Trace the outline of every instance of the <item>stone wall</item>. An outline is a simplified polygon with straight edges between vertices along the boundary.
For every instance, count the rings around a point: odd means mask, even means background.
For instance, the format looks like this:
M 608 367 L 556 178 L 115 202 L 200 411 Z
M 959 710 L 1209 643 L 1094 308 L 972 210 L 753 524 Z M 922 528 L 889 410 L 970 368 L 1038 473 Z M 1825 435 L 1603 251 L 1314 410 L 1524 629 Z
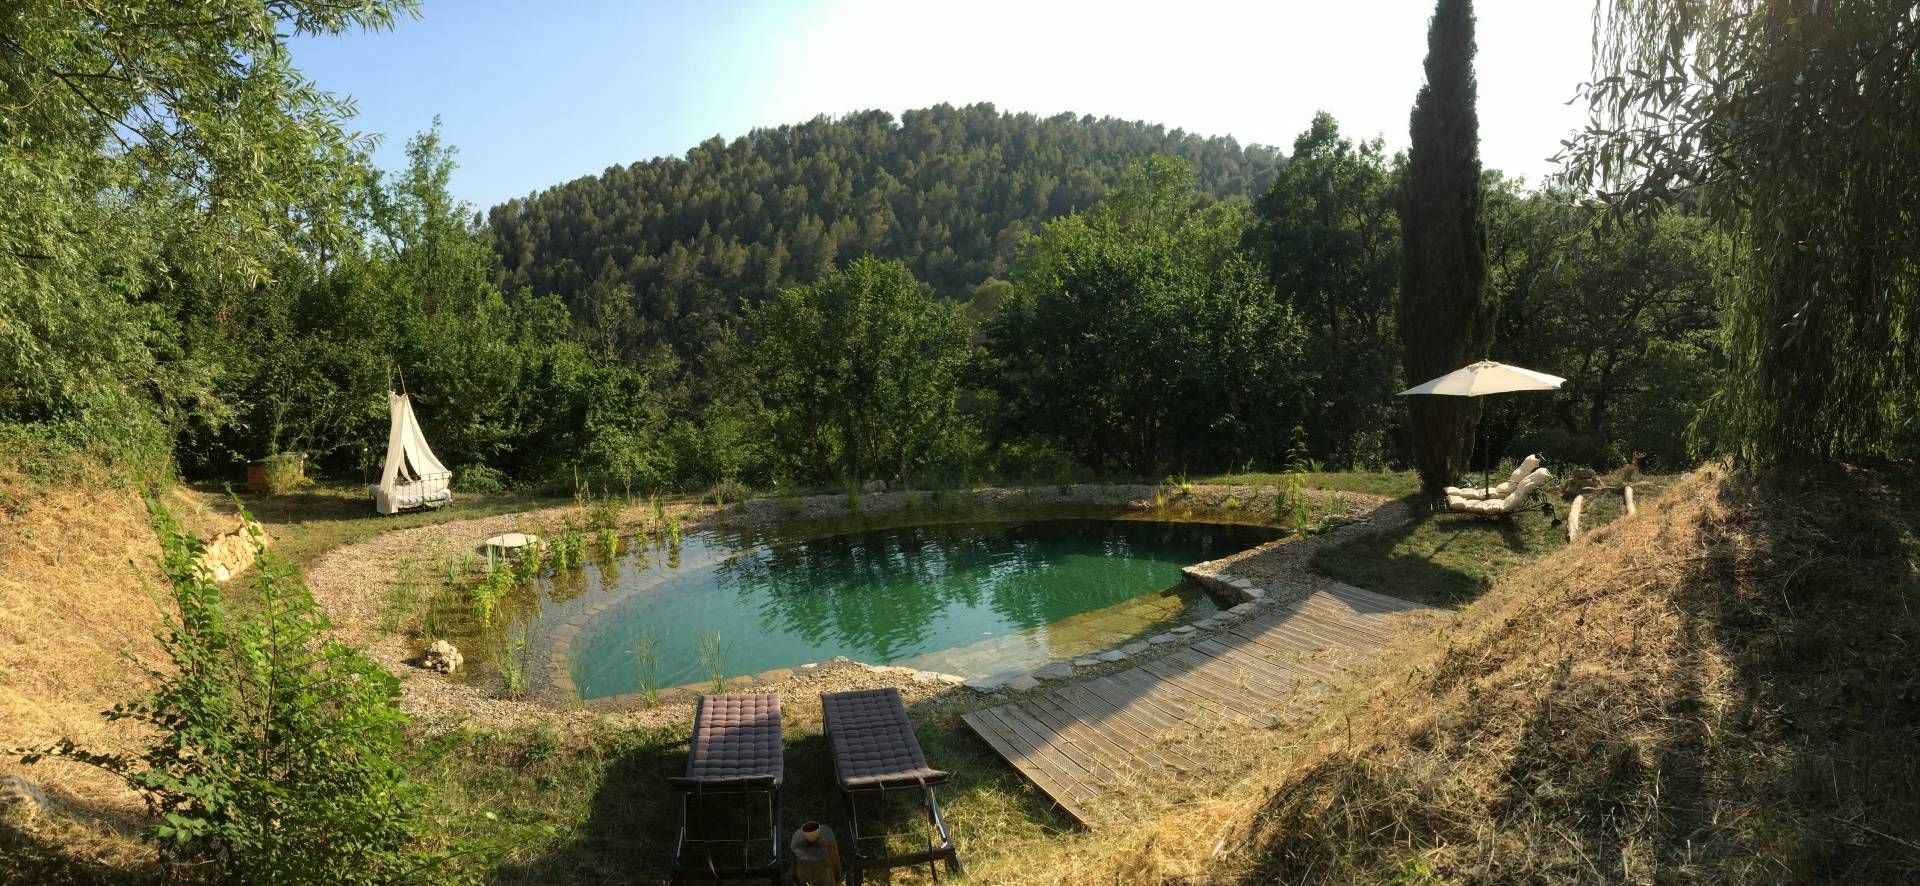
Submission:
M 269 543 L 270 537 L 260 527 L 258 523 L 241 521 L 232 529 L 218 534 L 208 541 L 198 561 L 199 568 L 217 583 L 225 583 L 251 566 L 256 558 L 257 550 Z

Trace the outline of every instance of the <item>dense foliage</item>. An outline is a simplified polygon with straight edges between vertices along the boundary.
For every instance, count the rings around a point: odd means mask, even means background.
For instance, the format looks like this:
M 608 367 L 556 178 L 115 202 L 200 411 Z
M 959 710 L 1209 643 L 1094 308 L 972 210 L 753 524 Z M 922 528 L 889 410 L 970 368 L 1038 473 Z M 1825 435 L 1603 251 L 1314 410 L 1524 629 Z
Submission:
M 665 157 L 618 167 L 495 207 L 489 217 L 504 290 L 522 287 L 566 298 L 585 336 L 630 359 L 664 348 L 682 360 L 694 360 L 735 316 L 741 299 L 761 300 L 866 254 L 900 262 L 942 297 L 961 298 L 984 279 L 1006 276 L 1020 241 L 1048 219 L 1096 205 L 1134 163 L 1158 152 L 1190 161 L 1202 189 L 1214 195 L 1256 195 L 1266 188 L 1278 160 L 1274 150 L 1137 122 L 1063 114 L 1047 118 L 998 112 L 990 103 L 960 108 L 943 105 L 893 116 L 878 110 L 751 132 L 728 142 L 716 137 L 691 149 L 684 158 Z
M 1701 428 L 1712 441 L 1758 459 L 1910 454 L 1920 448 L 1913 393 L 1920 384 L 1920 217 L 1913 208 L 1920 186 L 1920 84 L 1920 21 L 1902 0 L 1615 0 L 1600 4 L 1591 102 L 1595 123 L 1567 152 L 1577 182 L 1599 188 L 1602 200 L 1630 212 L 1650 212 L 1676 204 L 1695 206 L 1728 237 L 1725 330 L 1730 368 Z
M 1260 198 L 1255 226 L 1249 233 L 1249 246 L 1264 258 L 1277 292 L 1307 332 L 1299 367 L 1303 384 L 1290 421 L 1305 429 L 1305 443 L 1315 454 L 1338 463 L 1376 466 L 1397 450 L 1386 434 L 1396 426 L 1400 406 L 1391 397 L 1401 386 L 1395 304 L 1399 273 L 1401 233 L 1394 197 L 1399 169 L 1390 168 L 1381 139 L 1356 143 L 1341 134 L 1337 121 L 1323 111 L 1294 143 L 1293 151 L 1268 192 Z
M 1290 311 L 1276 299 L 1261 265 L 1239 248 L 1253 217 L 1244 201 L 1213 203 L 1196 192 L 1190 170 L 1178 161 L 1156 156 L 1140 166 L 1127 185 L 1095 210 L 1049 222 L 1032 242 L 1016 273 L 1012 295 L 1003 302 L 987 333 L 991 383 L 1000 398 L 999 433 L 1009 440 L 1037 435 L 1095 468 L 1145 474 L 1169 468 L 1221 469 L 1248 454 L 1285 451 L 1287 412 L 1276 407 L 1294 393 L 1301 333 Z
M 216 425 L 229 419 L 234 405 L 214 392 L 225 368 L 197 342 L 236 318 L 246 294 L 292 252 L 326 250 L 342 236 L 338 194 L 363 176 L 358 144 L 340 125 L 352 107 L 303 80 L 288 62 L 284 33 L 327 34 L 388 24 L 412 5 L 404 0 L 339 3 L 236 0 L 213 16 L 193 7 L 156 3 L 15 3 L 0 10 L 0 376 L 0 435 L 75 448 L 147 473 L 165 470 L 168 431 L 187 424 Z
M 1477 88 L 1473 72 L 1474 22 L 1471 0 L 1439 0 L 1430 24 L 1425 83 L 1417 96 L 1411 119 L 1411 142 L 1400 206 L 1403 235 L 1399 320 L 1406 376 L 1417 383 L 1446 373 L 1488 357 L 1495 308 L 1485 296 L 1485 231 L 1481 211 L 1482 171 L 1478 153 Z M 1468 397 L 1418 396 L 1407 399 L 1410 454 L 1427 491 L 1452 484 L 1469 462 L 1481 405 Z
M 987 105 L 817 119 L 610 170 L 493 209 L 483 226 L 448 190 L 454 152 L 433 129 L 410 141 L 403 170 L 375 171 L 339 124 L 351 108 L 286 68 L 279 32 L 134 6 L 87 14 L 63 7 L 14 11 L 3 64 L 23 112 L 0 119 L 21 200 L 1 209 L 0 352 L 0 434 L 193 475 L 233 476 L 239 461 L 298 450 L 322 473 L 355 480 L 382 456 L 387 388 L 408 389 L 437 451 L 468 488 L 584 482 L 636 491 L 703 488 L 720 483 L 814 485 L 1217 470 L 1316 459 L 1334 466 L 1406 464 L 1414 451 L 1395 391 L 1409 382 L 1402 335 L 1429 342 L 1443 326 L 1428 307 L 1400 322 L 1405 237 L 1437 234 L 1440 203 L 1421 194 L 1421 157 L 1387 157 L 1379 142 L 1348 139 L 1330 114 L 1311 120 L 1284 163 L 1272 150 L 1112 119 L 1004 114 Z M 1644 230 L 1603 226 L 1561 192 L 1534 191 L 1456 163 L 1446 181 L 1456 248 L 1474 246 L 1471 203 L 1483 203 L 1491 263 L 1474 329 L 1498 303 L 1498 339 L 1451 356 L 1431 375 L 1487 355 L 1571 376 L 1567 391 L 1502 402 L 1486 428 L 1491 457 L 1526 448 L 1605 467 L 1636 456 L 1678 465 L 1690 455 L 1683 437 L 1723 357 L 1710 327 L 1714 238 L 1679 208 Z M 405 6 L 239 5 L 301 34 L 384 24 Z M 199 123 L 132 136 L 150 115 Z M 221 99 L 244 74 L 254 95 Z M 1438 286 L 1440 274 L 1408 272 L 1403 279 Z M 1480 335 L 1456 332 L 1440 341 L 1464 347 Z
M 751 360 L 758 399 L 766 406 L 778 478 L 799 482 L 925 479 L 929 471 L 960 465 L 968 442 L 956 401 L 968 355 L 968 328 L 957 307 L 936 302 L 903 264 L 866 257 L 806 285 L 795 287 L 751 310 L 748 319 L 758 336 Z
M 29 763 L 48 755 L 78 759 L 122 776 L 146 798 L 158 818 L 148 835 L 177 872 L 199 880 L 254 883 L 392 882 L 416 875 L 433 860 L 416 848 L 423 830 L 421 797 L 397 762 L 406 744 L 397 678 L 333 636 L 294 567 L 263 553 L 246 605 L 230 605 L 197 560 L 204 546 L 157 504 L 152 507 L 163 548 L 162 568 L 178 611 L 169 614 L 161 640 L 170 667 L 146 669 L 154 691 L 108 712 L 108 720 L 131 720 L 152 728 L 153 742 L 139 758 L 85 751 L 68 741 L 26 758 Z

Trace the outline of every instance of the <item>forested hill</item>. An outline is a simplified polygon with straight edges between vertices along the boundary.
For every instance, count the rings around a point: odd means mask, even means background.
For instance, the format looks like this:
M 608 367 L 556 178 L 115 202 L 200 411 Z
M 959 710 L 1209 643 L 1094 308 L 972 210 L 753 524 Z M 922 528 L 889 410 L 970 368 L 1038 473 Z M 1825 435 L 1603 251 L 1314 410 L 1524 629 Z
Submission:
M 489 226 L 504 267 L 502 289 L 558 294 L 568 302 L 583 334 L 630 357 L 651 344 L 672 343 L 685 357 L 744 297 L 760 298 L 864 254 L 905 261 L 916 277 L 947 297 L 963 297 L 982 280 L 1005 274 L 1016 244 L 1043 221 L 1097 203 L 1133 163 L 1157 152 L 1192 162 L 1200 191 L 1219 196 L 1264 194 L 1280 159 L 1278 151 L 1139 122 L 1061 114 L 1047 118 L 999 112 L 991 103 L 958 108 L 944 105 L 894 116 L 880 110 L 755 131 L 726 143 L 716 136 L 679 157 L 664 157 L 609 169 L 491 209 Z

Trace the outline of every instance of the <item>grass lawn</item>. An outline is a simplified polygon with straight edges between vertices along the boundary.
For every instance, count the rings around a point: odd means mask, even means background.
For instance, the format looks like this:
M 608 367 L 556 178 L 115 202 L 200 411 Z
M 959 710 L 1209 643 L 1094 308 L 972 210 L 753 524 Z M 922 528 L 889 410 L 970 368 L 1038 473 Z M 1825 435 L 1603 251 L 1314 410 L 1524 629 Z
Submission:
M 242 495 L 242 502 L 274 538 L 273 553 L 302 568 L 331 548 L 364 541 L 388 531 L 505 514 L 565 504 L 571 499 L 537 497 L 515 494 L 480 495 L 456 494 L 454 502 L 445 508 L 382 516 L 375 513 L 363 485 L 324 483 L 289 494 L 273 497 Z M 232 505 L 223 486 L 194 483 L 195 490 L 211 496 L 215 507 L 231 511 Z
M 1419 488 L 1418 475 L 1412 471 L 1353 471 L 1349 472 L 1312 472 L 1305 475 L 1305 487 L 1313 489 L 1362 493 L 1397 498 L 1414 494 Z M 1272 486 L 1279 486 L 1283 474 L 1268 472 L 1251 472 L 1214 475 L 1201 478 L 1194 482 L 1206 484 Z
M 621 883 L 666 881 L 678 810 L 667 780 L 684 772 L 688 726 L 655 727 L 607 728 L 564 742 L 539 729 L 457 732 L 433 741 L 418 776 L 431 787 L 456 836 L 493 849 L 477 858 L 491 883 Z M 1002 761 L 951 712 L 914 711 L 915 731 L 932 765 L 952 772 L 950 783 L 938 789 L 941 806 L 965 864 L 973 865 L 1052 844 L 1074 828 L 1031 783 Z M 817 723 L 795 723 L 790 713 L 786 729 L 782 840 L 809 819 L 825 822 L 845 841 L 830 752 Z M 862 833 L 884 830 L 908 835 L 892 842 L 895 853 L 927 848 L 928 829 L 913 792 L 899 791 L 876 817 L 862 804 Z M 700 819 L 709 836 L 765 835 L 767 824 L 763 802 L 735 797 L 718 799 Z M 925 866 L 895 871 L 898 881 L 925 881 Z M 766 857 L 765 840 L 751 846 L 753 860 Z M 489 818 L 460 810 L 491 810 Z

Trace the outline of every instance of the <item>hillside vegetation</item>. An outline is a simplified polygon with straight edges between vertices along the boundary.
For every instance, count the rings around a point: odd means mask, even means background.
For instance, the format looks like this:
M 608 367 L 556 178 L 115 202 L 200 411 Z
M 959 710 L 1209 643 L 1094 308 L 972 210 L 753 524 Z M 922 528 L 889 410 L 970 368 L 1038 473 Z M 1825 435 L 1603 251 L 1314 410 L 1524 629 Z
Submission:
M 1063 113 L 1049 117 L 1004 112 L 986 103 L 957 108 L 944 104 L 894 115 L 876 110 L 751 131 L 728 141 L 716 136 L 677 156 L 625 164 L 492 208 L 487 224 L 501 261 L 500 288 L 562 296 L 581 323 L 626 356 L 666 343 L 692 358 L 745 298 L 758 301 L 864 255 L 903 262 L 914 276 L 948 299 L 968 299 L 977 283 L 1008 274 L 1018 242 L 1052 218 L 1092 207 L 1123 181 L 1130 166 L 1158 153 L 1192 163 L 1200 190 L 1215 197 L 1254 198 L 1265 191 L 1282 159 L 1277 150 L 1140 122 Z

